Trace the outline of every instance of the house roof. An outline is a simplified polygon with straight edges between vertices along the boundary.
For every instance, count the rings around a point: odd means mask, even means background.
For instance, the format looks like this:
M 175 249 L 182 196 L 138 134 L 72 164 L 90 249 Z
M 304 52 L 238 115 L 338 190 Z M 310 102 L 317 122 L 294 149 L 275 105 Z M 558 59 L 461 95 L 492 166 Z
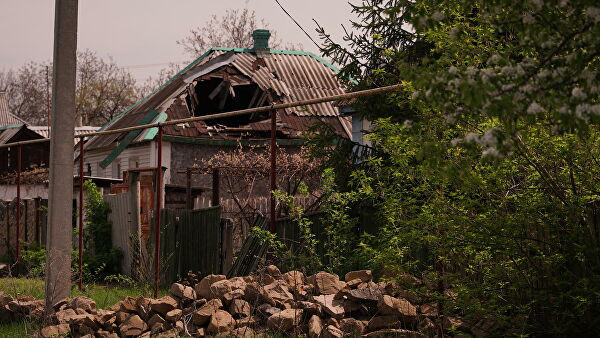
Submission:
M 186 102 L 194 94 L 188 89 L 203 80 L 214 78 L 216 73 L 239 83 L 253 83 L 269 95 L 260 102 L 255 102 L 254 106 L 276 103 L 284 103 L 344 93 L 344 88 L 336 78 L 337 68 L 312 53 L 270 49 L 270 54 L 257 56 L 253 49 L 226 48 L 212 48 L 185 68 L 156 90 L 135 104 L 101 129 L 116 129 L 148 123 L 152 123 L 184 118 L 192 116 Z M 313 121 L 320 120 L 331 125 L 341 134 L 349 135 L 350 121 L 339 116 L 338 109 L 330 102 L 304 107 L 294 107 L 278 112 L 278 128 L 303 129 Z M 260 124 L 250 123 L 244 126 L 228 127 L 209 126 L 203 122 L 164 127 L 165 135 L 200 137 L 238 137 L 237 133 L 244 129 L 256 131 L 264 130 Z M 88 149 L 101 148 L 111 146 L 116 140 L 120 142 L 126 134 L 114 134 L 95 137 L 86 145 Z M 154 139 L 157 131 L 156 127 L 139 133 L 130 142 L 137 142 Z
M 24 124 L 19 124 L 15 125 L 11 125 L 5 126 L 0 127 L 0 144 L 6 144 L 18 141 L 30 140 L 43 138 L 42 136 L 31 130 Z
M 74 131 L 74 135 L 76 136 L 93 132 L 97 131 L 100 127 L 90 126 L 82 126 L 80 127 L 75 127 Z M 28 126 L 29 129 L 44 137 L 44 138 L 48 138 L 49 134 L 49 130 L 51 130 L 51 127 L 47 126 Z M 75 138 L 73 142 L 78 143 L 79 139 Z
M 0 90 L 0 126 L 18 125 L 23 124 L 27 124 L 27 122 L 21 119 L 13 114 L 9 112 L 8 101 L 6 92 Z

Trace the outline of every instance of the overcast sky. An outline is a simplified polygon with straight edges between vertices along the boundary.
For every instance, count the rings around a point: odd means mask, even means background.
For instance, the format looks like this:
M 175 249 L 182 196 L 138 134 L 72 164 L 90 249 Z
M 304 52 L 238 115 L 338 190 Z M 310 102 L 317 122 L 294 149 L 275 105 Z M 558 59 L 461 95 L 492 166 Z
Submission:
M 221 16 L 228 8 L 242 8 L 246 6 L 256 11 L 257 16 L 264 18 L 285 42 L 301 43 L 307 51 L 318 52 L 317 48 L 279 7 L 274 0 L 223 0 L 219 1 L 195 0 L 79 0 L 78 49 L 91 49 L 103 57 L 112 56 L 118 65 L 128 68 L 137 80 L 141 80 L 156 73 L 169 62 L 182 62 L 188 58 L 176 41 L 186 36 L 190 29 L 204 24 L 214 14 Z M 46 61 L 52 58 L 54 7 L 54 0 L 0 0 L 0 70 L 16 67 L 29 61 Z M 282 4 L 318 43 L 314 18 L 340 41 L 343 34 L 341 24 L 348 26 L 351 15 L 348 0 L 279 0 Z

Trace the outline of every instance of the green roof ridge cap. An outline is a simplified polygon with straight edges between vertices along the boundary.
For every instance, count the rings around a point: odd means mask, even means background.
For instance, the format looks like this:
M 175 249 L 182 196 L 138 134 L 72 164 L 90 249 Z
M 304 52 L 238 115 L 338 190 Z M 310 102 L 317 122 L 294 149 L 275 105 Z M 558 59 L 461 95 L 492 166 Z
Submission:
M 0 126 L 0 130 L 11 129 L 15 128 L 19 128 L 25 126 L 25 124 L 9 124 L 11 125 Z

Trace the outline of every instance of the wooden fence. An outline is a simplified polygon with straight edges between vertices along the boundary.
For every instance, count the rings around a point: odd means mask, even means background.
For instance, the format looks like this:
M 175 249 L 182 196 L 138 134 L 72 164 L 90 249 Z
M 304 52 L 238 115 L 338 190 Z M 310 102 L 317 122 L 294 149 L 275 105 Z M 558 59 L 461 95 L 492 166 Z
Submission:
M 21 199 L 20 235 L 19 240 L 25 242 L 44 244 L 46 240 L 47 199 L 36 198 L 34 199 Z M 16 221 L 17 210 L 16 199 L 12 201 L 0 201 L 0 259 L 12 257 L 13 256 L 17 240 L 16 236 L 17 232 Z

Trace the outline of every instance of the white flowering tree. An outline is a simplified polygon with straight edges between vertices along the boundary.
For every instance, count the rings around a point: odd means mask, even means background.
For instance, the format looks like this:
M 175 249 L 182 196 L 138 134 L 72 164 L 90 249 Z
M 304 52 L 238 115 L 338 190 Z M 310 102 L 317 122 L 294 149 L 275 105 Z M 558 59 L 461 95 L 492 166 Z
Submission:
M 600 276 L 600 179 L 600 73 L 600 5 L 597 1 L 419 0 L 367 0 L 353 7 L 360 19 L 353 24 L 356 31 L 348 36 L 348 48 L 336 43 L 321 29 L 324 53 L 343 65 L 340 77 L 357 79 L 356 89 L 399 83 L 404 84 L 403 91 L 360 100 L 354 107 L 376 122 L 371 138 L 379 154 L 350 184 L 363 195 L 361 203 L 371 203 L 380 217 L 377 231 L 363 234 L 360 244 L 364 256 L 370 257 L 372 268 L 384 267 L 388 274 L 408 272 L 428 279 L 438 292 L 431 300 L 439 303 L 444 314 L 486 319 L 485 334 L 550 336 L 590 334 L 590 325 L 578 325 L 582 318 L 593 326 L 599 322 L 594 314 L 599 310 Z M 447 288 L 457 291 L 458 296 L 448 297 Z M 430 289 L 420 295 L 432 297 Z

